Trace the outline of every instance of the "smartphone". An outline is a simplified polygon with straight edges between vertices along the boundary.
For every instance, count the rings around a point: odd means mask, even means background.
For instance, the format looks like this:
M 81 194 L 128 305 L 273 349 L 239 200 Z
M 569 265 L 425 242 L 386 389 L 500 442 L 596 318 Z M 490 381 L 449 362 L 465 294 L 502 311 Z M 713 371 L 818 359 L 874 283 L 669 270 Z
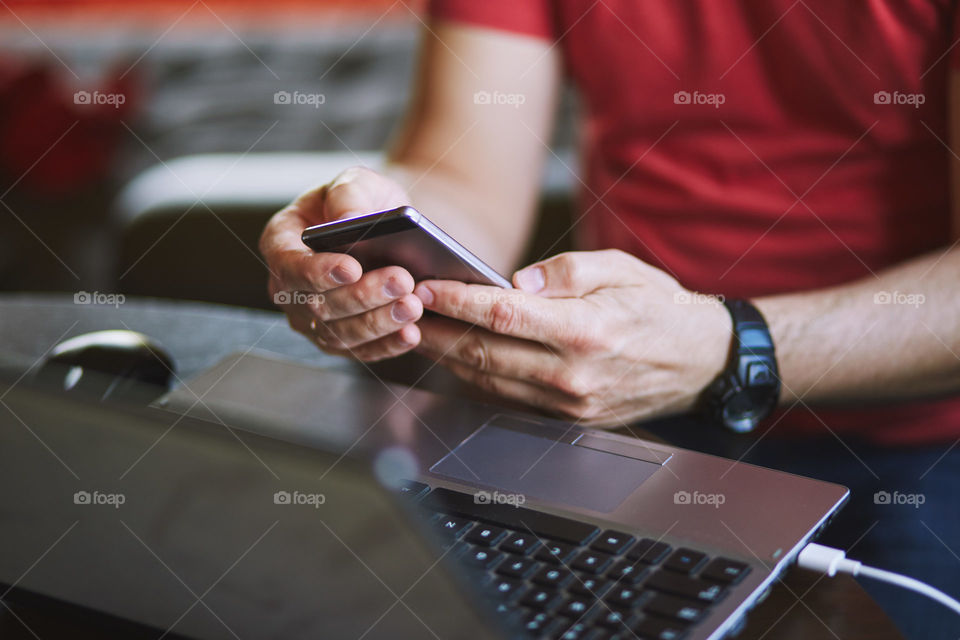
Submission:
M 331 222 L 307 228 L 302 234 L 302 242 L 316 252 L 329 252 L 346 253 L 357 259 L 365 271 L 393 265 L 401 266 L 408 270 L 417 282 L 430 279 L 454 280 L 472 284 L 480 284 L 511 288 L 511 282 L 465 248 L 414 208 L 406 206 L 394 209 Z

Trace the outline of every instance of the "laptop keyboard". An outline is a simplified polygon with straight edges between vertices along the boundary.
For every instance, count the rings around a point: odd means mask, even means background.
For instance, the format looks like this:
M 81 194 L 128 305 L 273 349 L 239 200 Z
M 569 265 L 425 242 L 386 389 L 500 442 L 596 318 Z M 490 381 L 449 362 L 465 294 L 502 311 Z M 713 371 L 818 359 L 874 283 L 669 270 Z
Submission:
M 510 617 L 532 637 L 566 640 L 602 640 L 625 639 L 680 640 L 750 569 L 747 564 L 684 547 L 673 548 L 665 542 L 636 536 L 512 505 L 477 503 L 473 495 L 438 488 L 431 491 L 425 483 L 409 482 L 400 490 L 428 510 L 430 523 L 462 564 L 471 567 L 483 589 L 495 599 L 498 611 Z

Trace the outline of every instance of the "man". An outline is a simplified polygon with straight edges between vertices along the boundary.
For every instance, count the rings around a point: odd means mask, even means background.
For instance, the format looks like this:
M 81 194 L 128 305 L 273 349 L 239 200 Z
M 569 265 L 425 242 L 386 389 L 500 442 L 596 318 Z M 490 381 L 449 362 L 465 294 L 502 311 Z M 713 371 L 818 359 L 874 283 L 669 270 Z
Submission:
M 905 559 L 900 567 L 947 590 L 960 591 L 960 514 L 945 501 L 932 499 L 940 486 L 956 487 L 956 450 L 950 446 L 960 435 L 960 294 L 960 208 L 951 193 L 959 177 L 947 130 L 957 131 L 957 72 L 952 70 L 955 6 L 927 0 L 851 5 L 827 2 L 645 1 L 435 0 L 409 109 L 382 175 L 357 167 L 300 198 L 271 219 L 260 244 L 272 271 L 271 290 L 325 292 L 324 304 L 285 307 L 292 326 L 329 352 L 371 361 L 417 350 L 488 390 L 585 424 L 607 426 L 691 411 L 703 402 L 724 409 L 714 381 L 735 367 L 736 300 L 742 300 L 776 347 L 776 364 L 763 364 L 781 383 L 773 398 L 783 408 L 767 422 L 768 446 L 792 447 L 802 461 L 781 455 L 779 466 L 852 483 L 858 500 L 866 487 L 923 498 L 923 509 L 907 513 L 877 497 L 848 543 L 866 535 L 873 516 L 899 547 L 876 557 Z M 346 254 L 312 254 L 298 239 L 307 225 L 411 203 L 495 268 L 513 270 L 532 229 L 538 185 L 559 91 L 566 73 L 580 93 L 584 112 L 582 147 L 585 169 L 576 234 L 581 250 L 528 265 L 512 275 L 517 296 L 455 282 L 416 282 L 399 266 L 364 273 Z M 959 628 L 935 607 L 928 616 L 916 601 L 875 592 L 900 625 L 921 637 Z M 832 467 L 802 467 L 819 453 L 783 441 L 799 434 L 809 442 L 843 444 L 843 466 L 873 477 L 864 485 Z M 760 401 L 752 417 L 769 413 Z

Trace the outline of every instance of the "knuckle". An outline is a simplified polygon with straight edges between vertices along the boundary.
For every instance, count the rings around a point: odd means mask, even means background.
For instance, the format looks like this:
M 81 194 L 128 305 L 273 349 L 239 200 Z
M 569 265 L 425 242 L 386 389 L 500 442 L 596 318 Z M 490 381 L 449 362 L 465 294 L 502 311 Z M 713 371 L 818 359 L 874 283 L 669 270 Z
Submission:
M 466 365 L 478 371 L 484 372 L 488 370 L 490 365 L 489 358 L 489 354 L 486 346 L 482 340 L 476 336 L 469 336 L 464 341 L 461 351 L 461 356 Z
M 492 331 L 496 333 L 505 334 L 509 334 L 513 332 L 517 329 L 520 317 L 516 306 L 510 302 L 501 299 L 494 302 L 489 309 L 489 324 Z
M 550 385 L 566 395 L 574 398 L 581 399 L 589 395 L 590 391 L 589 385 L 585 382 L 584 378 L 569 368 L 564 368 L 555 372 L 550 379 Z
M 349 179 L 342 182 L 339 182 L 330 188 L 327 194 L 327 202 L 336 205 L 344 204 L 348 206 L 352 204 L 366 199 L 367 189 L 362 180 L 354 179 Z
M 577 253 L 571 252 L 566 252 L 556 256 L 557 265 L 566 280 L 570 283 L 574 283 L 578 281 L 582 275 L 583 267 Z
M 317 319 L 318 323 L 326 322 L 332 319 L 332 312 L 329 303 L 325 300 L 309 305 L 310 313 Z
M 379 337 L 383 332 L 382 326 L 384 323 L 379 313 L 375 312 L 369 312 L 361 316 L 359 330 L 353 337 L 358 342 L 365 342 Z
M 374 296 L 373 286 L 369 279 L 361 285 L 353 288 L 352 295 L 353 301 L 359 308 L 366 309 L 371 307 Z

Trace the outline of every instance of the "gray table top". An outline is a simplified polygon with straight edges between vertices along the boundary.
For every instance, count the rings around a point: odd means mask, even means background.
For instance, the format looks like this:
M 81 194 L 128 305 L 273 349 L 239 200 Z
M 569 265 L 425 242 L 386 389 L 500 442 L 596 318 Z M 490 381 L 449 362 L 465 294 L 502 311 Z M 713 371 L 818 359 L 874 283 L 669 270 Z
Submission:
M 179 377 L 186 378 L 213 364 L 231 352 L 255 349 L 271 352 L 306 363 L 321 366 L 345 366 L 343 360 L 322 353 L 305 338 L 290 329 L 284 315 L 280 313 L 194 302 L 146 299 L 129 299 L 117 306 L 101 304 L 76 304 L 71 294 L 0 294 L 0 361 L 11 367 L 25 369 L 38 362 L 57 344 L 70 337 L 97 330 L 120 329 L 139 331 L 158 341 L 174 359 Z
M 291 330 L 283 313 L 200 302 L 127 297 L 121 305 L 76 303 L 72 294 L 45 293 L 41 294 L 0 294 L 0 369 L 19 374 L 39 365 L 53 347 L 71 337 L 94 331 L 113 329 L 138 331 L 156 340 L 174 360 L 178 380 L 186 380 L 232 353 L 259 350 L 313 366 L 347 371 L 360 375 L 373 375 L 383 380 L 489 402 L 493 400 L 490 396 L 457 380 L 444 369 L 415 354 L 371 365 L 356 363 L 320 352 L 308 339 Z

